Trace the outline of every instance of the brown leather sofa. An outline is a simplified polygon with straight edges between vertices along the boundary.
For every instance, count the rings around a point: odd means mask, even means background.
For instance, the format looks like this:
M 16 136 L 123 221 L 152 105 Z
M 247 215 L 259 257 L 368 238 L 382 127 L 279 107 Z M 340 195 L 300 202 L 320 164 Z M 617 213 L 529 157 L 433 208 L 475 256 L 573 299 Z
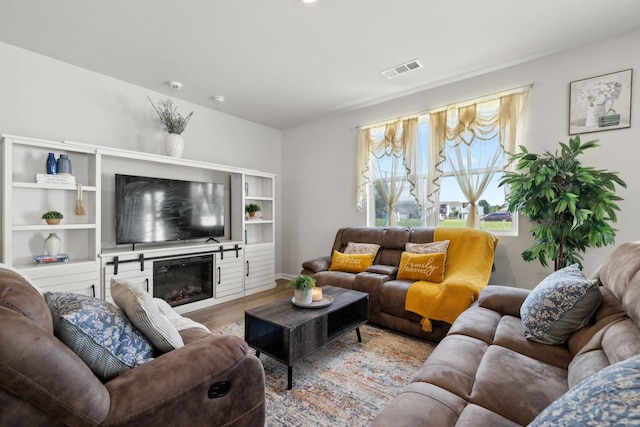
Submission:
M 8 268 L 0 268 L 0 425 L 5 427 L 16 426 L 96 426 L 100 425 L 127 426 L 161 425 L 166 426 L 263 426 L 265 421 L 264 371 L 261 363 L 255 356 L 248 354 L 248 345 L 242 340 L 232 336 L 214 334 L 199 328 L 191 328 L 180 332 L 185 345 L 103 383 L 78 356 L 54 336 L 52 316 L 44 297 L 20 275 Z M 215 396 L 224 393 L 224 381 L 230 385 L 227 393 L 219 398 Z
M 601 302 L 590 324 L 572 333 L 565 344 L 549 345 L 527 340 L 524 334 L 519 310 L 529 293 L 527 290 L 500 286 L 488 286 L 482 292 L 478 301 L 454 322 L 448 334 L 438 345 L 412 380 L 378 415 L 370 426 L 404 426 L 431 425 L 440 427 L 459 425 L 488 426 L 509 426 L 526 425 L 555 400 L 555 406 L 564 401 L 559 397 L 572 388 L 587 389 L 598 384 L 598 372 L 617 362 L 634 362 L 632 357 L 640 354 L 640 288 L 640 242 L 632 242 L 618 246 L 592 277 L 600 282 Z M 614 404 L 616 387 L 605 386 L 607 398 L 596 396 L 599 409 L 587 416 L 608 415 L 601 405 Z M 573 417 L 582 404 L 572 400 L 567 418 Z M 569 425 L 588 425 L 579 422 Z M 633 380 L 627 378 L 629 383 L 633 387 Z
M 397 226 L 384 228 L 378 227 L 347 227 L 338 230 L 330 254 L 334 251 L 344 252 L 349 242 L 364 243 L 373 243 L 380 246 L 372 265 L 365 272 L 353 273 L 329 270 L 332 261 L 331 254 L 303 262 L 301 274 L 310 275 L 315 279 L 317 286 L 331 285 L 369 293 L 369 321 L 404 333 L 434 341 L 442 340 L 451 325 L 443 321 L 432 320 L 432 331 L 426 332 L 421 325 L 422 316 L 405 310 L 405 301 L 408 289 L 413 281 L 396 279 L 402 253 L 407 242 L 416 243 L 433 243 L 435 228 L 412 228 Z

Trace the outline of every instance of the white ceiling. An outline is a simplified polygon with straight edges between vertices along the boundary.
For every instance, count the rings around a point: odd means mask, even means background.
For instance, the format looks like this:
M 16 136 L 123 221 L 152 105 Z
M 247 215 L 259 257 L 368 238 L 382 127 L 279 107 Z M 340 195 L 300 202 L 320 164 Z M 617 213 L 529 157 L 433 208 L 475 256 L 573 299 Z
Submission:
M 278 129 L 285 129 L 331 113 L 377 102 L 597 41 L 640 28 L 640 1 L 636 0 L 375 0 L 320 0 L 310 7 L 299 0 L 130 0 L 93 1 L 81 0 L 0 0 L 0 41 L 143 87 Z M 425 67 L 389 80 L 379 73 L 384 70 L 413 59 L 419 59 Z M 183 89 L 176 92 L 167 85 L 170 80 L 182 81 Z M 225 95 L 226 101 L 219 105 L 210 98 L 216 95 Z

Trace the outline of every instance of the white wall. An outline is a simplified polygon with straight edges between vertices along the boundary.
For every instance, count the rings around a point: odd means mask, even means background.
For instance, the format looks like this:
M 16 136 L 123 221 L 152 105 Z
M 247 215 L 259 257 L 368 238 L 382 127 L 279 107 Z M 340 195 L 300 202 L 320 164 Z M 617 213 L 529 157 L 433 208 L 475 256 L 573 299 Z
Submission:
M 146 96 L 157 102 L 167 96 L 158 93 L 5 44 L 0 42 L 0 133 L 60 141 L 66 140 L 164 155 L 164 132 L 157 116 Z M 237 118 L 181 100 L 176 100 L 179 112 L 184 115 L 193 110 L 193 116 L 184 133 L 185 147 L 183 158 L 259 170 L 276 174 L 276 193 L 280 194 L 281 172 L 281 132 L 265 126 Z M 281 210 L 279 201 L 276 205 L 276 272 L 280 271 L 280 231 L 278 214 Z
M 283 133 L 283 225 L 283 273 L 298 274 L 304 260 L 329 254 L 337 228 L 367 224 L 365 214 L 355 210 L 356 155 L 357 125 L 373 123 L 533 83 L 529 104 L 528 129 L 524 144 L 531 151 L 555 150 L 559 141 L 568 142 L 569 83 L 573 81 L 631 68 L 640 71 L 640 56 L 636 53 L 640 42 L 640 30 L 583 48 L 544 58 L 424 91 L 368 107 L 342 113 L 288 130 Z M 619 172 L 629 187 L 619 193 L 623 199 L 617 225 L 617 243 L 640 239 L 636 223 L 640 209 L 637 184 L 640 180 L 639 154 L 640 128 L 640 108 L 632 107 L 631 127 L 582 135 L 582 140 L 599 139 L 602 146 L 583 156 L 584 164 Z M 522 219 L 519 237 L 501 237 L 496 253 L 496 268 L 490 283 L 531 288 L 552 270 L 541 266 L 538 262 L 525 263 L 520 253 L 533 243 L 528 222 Z M 585 274 L 589 275 L 614 247 L 588 250 L 584 259 Z M 632 103 L 640 102 L 639 83 L 633 86 Z M 428 68 L 417 72 L 428 72 Z
M 321 255 L 328 255 L 336 230 L 340 227 L 366 224 L 365 214 L 355 210 L 356 126 L 409 114 L 535 82 L 531 93 L 526 146 L 534 152 L 556 148 L 557 141 L 568 141 L 569 82 L 630 68 L 640 69 L 640 57 L 635 53 L 640 42 L 640 30 L 586 47 L 519 65 L 367 107 L 339 114 L 282 132 L 179 100 L 177 104 L 182 114 L 194 110 L 193 118 L 184 134 L 186 142 L 185 158 L 256 169 L 277 174 L 276 235 L 276 273 L 297 274 L 303 261 Z M 46 139 L 75 141 L 163 154 L 163 132 L 146 97 L 158 100 L 166 96 L 5 44 L 0 43 L 0 132 Z M 640 175 L 636 159 L 639 153 L 640 125 L 639 108 L 632 108 L 631 128 L 587 134 L 582 137 L 599 139 L 603 146 L 584 157 L 585 163 L 619 172 L 630 187 L 619 194 L 625 199 L 620 205 L 617 242 L 640 239 L 633 224 L 640 207 L 636 184 Z M 524 263 L 519 254 L 532 243 L 527 224 L 521 224 L 520 237 L 502 237 L 496 253 L 496 270 L 490 282 L 531 288 L 550 271 L 535 263 Z M 585 271 L 588 275 L 613 248 L 589 250 L 585 258 Z M 637 83 L 633 91 L 632 103 L 640 99 Z

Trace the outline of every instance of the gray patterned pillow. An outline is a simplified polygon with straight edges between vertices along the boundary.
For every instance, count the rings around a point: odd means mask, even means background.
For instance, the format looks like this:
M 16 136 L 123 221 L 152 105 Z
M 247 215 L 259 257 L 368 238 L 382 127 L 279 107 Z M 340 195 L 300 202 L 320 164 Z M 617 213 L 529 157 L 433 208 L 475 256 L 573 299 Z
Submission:
M 545 344 L 555 345 L 564 343 L 572 333 L 586 325 L 600 304 L 601 296 L 598 282 L 587 280 L 579 269 L 578 264 L 574 264 L 552 273 L 536 286 L 527 297 L 520 309 L 520 313 L 525 335 L 527 339 Z
M 153 344 L 157 349 L 164 353 L 184 346 L 183 341 L 178 331 L 161 311 L 154 301 L 152 296 L 138 285 L 127 280 L 113 279 L 112 277 L 110 287 L 112 297 L 117 306 L 125 312 L 128 318 Z
M 129 321 L 124 313 L 115 305 L 99 299 L 79 294 L 55 292 L 47 292 L 45 297 L 53 318 L 55 335 L 80 357 L 96 375 L 105 380 L 111 379 L 136 366 L 143 364 L 153 359 L 153 347 L 143 334 Z
M 578 383 L 541 412 L 528 427 L 551 426 L 595 426 L 640 425 L 640 355 L 607 367 Z
M 364 243 L 348 242 L 347 246 L 343 253 L 346 254 L 377 254 L 380 247 L 380 245 L 369 243 Z
M 423 244 L 407 242 L 405 245 L 405 251 L 411 253 L 421 254 L 440 253 L 444 253 L 446 256 L 450 240 L 445 240 L 428 243 L 421 243 Z

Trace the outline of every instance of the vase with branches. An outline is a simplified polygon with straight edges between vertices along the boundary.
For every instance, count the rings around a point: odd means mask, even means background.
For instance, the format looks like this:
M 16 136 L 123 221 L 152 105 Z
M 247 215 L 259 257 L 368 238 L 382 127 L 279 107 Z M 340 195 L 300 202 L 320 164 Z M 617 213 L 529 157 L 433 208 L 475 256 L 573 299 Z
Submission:
M 157 113 L 165 129 L 168 133 L 165 140 L 168 155 L 174 157 L 182 157 L 184 146 L 184 140 L 181 134 L 183 133 L 193 114 L 191 111 L 186 117 L 177 112 L 177 108 L 171 98 L 159 101 L 156 107 L 149 97 L 147 96 L 153 107 Z
M 159 101 L 157 107 L 148 96 L 147 96 L 165 128 L 168 133 L 173 134 L 181 135 L 184 131 L 194 112 L 190 112 L 186 117 L 177 112 L 177 107 L 171 98 Z

